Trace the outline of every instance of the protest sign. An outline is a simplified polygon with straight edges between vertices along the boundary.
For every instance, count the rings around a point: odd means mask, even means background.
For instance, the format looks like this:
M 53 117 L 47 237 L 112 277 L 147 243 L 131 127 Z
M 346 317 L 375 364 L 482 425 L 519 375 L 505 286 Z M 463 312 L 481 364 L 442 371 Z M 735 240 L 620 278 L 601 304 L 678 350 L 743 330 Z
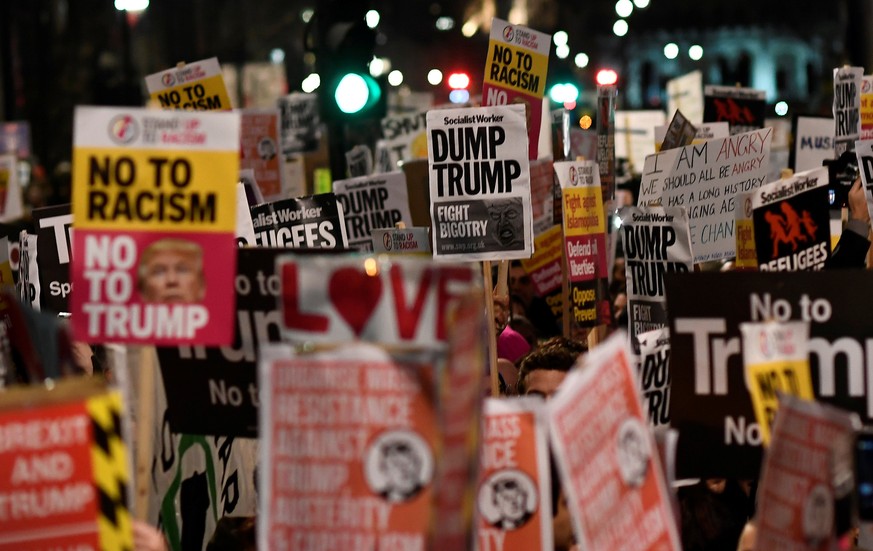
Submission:
M 766 91 L 732 86 L 705 85 L 704 90 L 704 109 L 703 122 L 729 122 L 731 135 L 741 134 L 763 128 L 766 111 Z
M 146 76 L 146 85 L 152 101 L 159 103 L 161 108 L 170 109 L 201 110 L 231 110 L 232 106 L 217 58 L 213 57 L 208 59 L 186 64 Z
M 281 152 L 287 157 L 295 153 L 311 151 L 317 149 L 320 137 L 319 132 L 320 121 L 317 96 L 313 94 L 298 93 L 296 92 L 279 98 L 277 102 L 281 115 Z
M 373 155 L 369 145 L 359 144 L 353 147 L 345 153 L 347 177 L 352 178 L 367 176 L 373 173 Z
M 372 235 L 372 248 L 375 253 L 394 254 L 414 254 L 432 256 L 430 245 L 430 228 L 424 227 L 403 228 L 375 229 Z
M 275 271 L 275 260 L 281 249 L 244 248 L 237 251 L 235 338 L 232 345 L 220 347 L 188 346 L 158 348 L 158 357 L 167 398 L 166 417 L 170 430 L 175 433 L 255 438 L 257 434 L 258 393 L 256 375 L 257 350 L 264 344 L 280 342 L 280 313 L 278 309 L 279 283 Z
M 777 412 L 779 395 L 791 395 L 810 400 L 814 398 L 810 373 L 807 343 L 809 331 L 809 323 L 804 321 L 784 322 L 771 321 L 760 323 L 741 323 L 743 358 L 746 382 L 760 430 L 763 446 L 770 445 L 770 429 Z
M 25 231 L 21 231 L 19 236 L 20 244 L 19 280 L 17 285 L 22 304 L 29 306 L 37 311 L 41 310 L 40 303 L 41 289 L 39 279 L 39 273 L 37 265 L 37 235 L 29 234 Z
M 859 175 L 864 186 L 867 203 L 868 211 L 873 214 L 873 140 L 856 141 L 855 148 L 859 170 Z
M 397 170 L 401 162 L 413 159 L 427 159 L 426 111 L 388 116 L 381 120 L 382 138 L 377 144 L 377 158 L 385 156 L 386 160 L 381 163 L 383 172 L 389 172 Z
M 750 191 L 763 185 L 767 174 L 772 129 L 764 129 L 667 151 L 647 157 L 641 183 L 638 205 L 644 206 L 660 200 L 664 207 L 685 206 L 690 220 L 691 239 L 695 263 L 735 257 L 734 214 L 737 193 Z
M 70 273 L 72 223 L 71 204 L 34 209 L 32 215 L 37 231 L 37 263 L 41 294 L 39 303 L 40 309 L 57 313 L 70 312 L 69 297 L 72 289 Z
M 478 524 L 477 547 L 478 551 L 553 551 L 551 481 L 544 401 L 536 398 L 524 397 L 507 399 L 488 398 L 484 402 L 482 444 L 477 495 Z
M 31 156 L 31 148 L 30 123 L 26 121 L 12 121 L 0 123 L 0 155 L 5 154 L 13 154 L 19 159 L 25 159 Z
M 522 267 L 532 280 L 535 294 L 545 300 L 553 315 L 559 327 L 563 322 L 563 298 L 562 294 L 563 274 L 563 236 L 561 226 L 553 226 L 551 229 L 539 235 L 535 240 L 534 254 L 530 259 L 522 260 Z
M 259 367 L 263 405 L 260 419 L 262 479 L 257 531 L 260 549 L 353 549 L 426 548 L 427 533 L 433 511 L 435 465 L 439 462 L 439 433 L 433 382 L 440 355 L 432 353 L 408 355 L 401 360 L 372 345 L 359 343 L 309 355 L 295 355 L 290 347 L 274 345 L 263 349 Z
M 537 159 L 539 138 L 542 116 L 542 100 L 545 90 L 551 39 L 550 35 L 519 25 L 515 25 L 494 17 L 491 23 L 491 30 L 484 78 L 482 88 L 483 106 L 504 106 L 510 104 L 523 104 L 529 145 L 529 160 Z M 428 117 L 428 129 L 433 124 Z
M 869 390 L 872 378 L 867 350 L 872 345 L 866 323 L 873 304 L 866 293 L 845 291 L 864 288 L 873 282 L 873 276 L 863 271 L 838 270 L 829 272 L 795 272 L 788 279 L 785 274 L 757 272 L 671 274 L 666 278 L 671 344 L 671 425 L 680 431 L 677 455 L 677 478 L 720 476 L 756 479 L 761 461 L 761 436 L 743 374 L 739 323 L 774 319 L 778 321 L 799 320 L 810 322 L 809 357 L 814 392 L 817 399 L 861 414 L 863 419 L 873 419 L 873 393 Z
M 696 132 L 690 144 L 698 145 L 708 140 L 730 137 L 730 125 L 726 122 L 711 122 L 707 123 L 701 123 L 695 126 Z M 660 152 L 662 148 L 662 144 L 667 132 L 667 125 L 654 128 L 655 152 Z M 644 166 L 641 163 L 640 167 Z
M 754 232 L 752 201 L 752 196 L 754 192 L 741 192 L 737 194 L 735 202 L 736 246 L 735 268 L 739 270 L 748 269 L 753 269 L 757 270 L 758 266 Z
M 664 427 L 670 425 L 670 389 L 671 377 L 669 365 L 670 361 L 670 351 L 669 330 L 667 326 L 640 334 L 637 338 L 639 343 L 640 353 L 640 382 L 644 409 L 647 413 L 649 424 L 653 427 Z
M 698 70 L 667 81 L 666 87 L 668 99 L 667 112 L 672 113 L 680 109 L 692 124 L 698 124 L 704 121 L 704 110 L 703 79 L 702 72 Z
M 618 93 L 616 85 L 598 86 L 597 105 L 597 124 L 596 128 L 597 142 L 597 158 L 599 165 L 602 198 L 605 205 L 610 205 L 615 198 L 615 128 L 614 124 L 615 106 L 615 99 Z
M 873 139 L 873 75 L 864 75 L 861 82 L 860 103 L 860 123 L 861 127 L 859 140 Z
M 639 353 L 638 335 L 666 326 L 667 318 L 664 279 L 666 273 L 693 271 L 692 251 L 688 228 L 688 219 L 683 207 L 649 207 L 645 208 L 623 207 L 619 212 L 621 223 L 620 234 L 624 252 L 627 289 L 627 304 L 631 344 L 635 353 Z
M 236 238 L 238 246 L 255 246 L 255 239 L 254 228 L 251 216 L 249 204 L 246 195 L 245 183 L 240 182 L 236 184 L 237 198 L 236 223 Z
M 434 347 L 445 341 L 448 334 L 446 325 L 447 313 L 453 302 L 473 289 L 480 278 L 475 278 L 472 267 L 452 264 L 436 265 L 424 259 L 408 257 L 379 258 L 345 255 L 332 257 L 287 255 L 279 258 L 277 272 L 281 281 L 281 302 L 283 329 L 289 342 L 344 342 L 357 339 L 409 347 Z
M 256 182 L 266 201 L 272 201 L 285 197 L 285 189 L 283 185 L 282 154 L 281 156 L 279 130 L 280 116 L 278 109 L 245 109 L 240 111 L 241 119 L 241 153 L 240 168 L 253 170 Z
M 571 326 L 579 328 L 592 327 L 611 320 L 608 287 L 609 271 L 606 258 L 605 216 L 600 188 L 598 163 L 591 161 L 568 161 L 555 163 L 555 171 L 562 193 L 563 230 L 565 254 L 567 261 L 567 276 L 569 284 L 569 309 Z
M 863 75 L 863 67 L 847 67 L 835 68 L 833 72 L 834 92 L 833 110 L 835 127 L 834 138 L 835 157 L 839 157 L 843 153 L 851 149 L 856 141 L 860 138 L 861 126 L 861 117 L 860 113 L 861 101 L 860 93 Z
M 335 181 L 333 187 L 337 199 L 342 205 L 348 239 L 350 247 L 368 251 L 372 250 L 372 231 L 376 229 L 393 228 L 400 222 L 408 226 L 412 225 L 408 199 L 406 177 L 402 171 Z
M 647 110 L 643 111 L 615 111 L 615 154 L 617 158 L 625 158 L 629 160 L 631 165 L 631 171 L 637 173 L 644 167 L 645 157 L 653 152 L 653 143 L 655 143 L 655 128 L 665 123 L 665 115 L 663 111 L 657 110 Z
M 254 516 L 257 512 L 256 474 L 259 470 L 257 461 L 258 441 L 254 439 L 177 433 L 171 430 L 167 417 L 167 399 L 159 369 L 155 371 L 154 411 L 157 422 L 152 424 L 151 435 L 154 445 L 147 469 L 148 483 L 147 522 L 154 526 L 160 526 L 171 551 L 204 550 L 221 518 L 228 516 Z M 128 355 L 135 370 L 141 367 L 136 355 Z
M 834 119 L 822 117 L 797 117 L 794 147 L 795 158 L 794 171 L 801 172 L 814 169 L 823 166 L 823 161 L 835 158 L 834 125 Z
M 11 154 L 0 154 L 0 222 L 8 222 L 20 218 L 23 214 L 22 187 L 19 180 L 18 163 L 15 156 Z
M 589 352 L 580 367 L 570 372 L 549 404 L 549 420 L 555 456 L 578 544 L 587 551 L 606 551 L 618 549 L 657 550 L 680 550 L 680 546 L 668 491 L 665 485 L 656 446 L 639 399 L 639 387 L 624 334 L 617 334 Z
M 555 178 L 552 158 L 535 160 L 530 162 L 530 179 L 533 227 L 534 237 L 546 231 L 554 225 L 553 216 Z
M 677 110 L 674 114 L 672 119 L 665 131 L 661 146 L 657 151 L 662 151 L 686 146 L 692 143 L 696 136 L 697 130 L 681 112 Z
M 75 113 L 73 167 L 73 213 L 77 228 L 73 235 L 72 282 L 79 292 L 71 295 L 72 328 L 77 339 L 90 342 L 229 344 L 233 337 L 233 311 L 232 288 L 235 271 L 235 217 L 239 138 L 239 116 L 234 113 L 204 113 L 88 107 L 78 107 Z
M 333 192 L 305 197 L 281 200 L 251 207 L 250 211 L 255 233 L 255 244 L 259 246 L 309 249 L 314 248 L 347 248 L 348 244 L 342 208 Z
M 789 178 L 767 184 L 751 192 L 752 201 L 755 244 L 758 266 L 761 271 L 821 270 L 831 255 L 831 244 L 828 197 L 828 168 L 821 168 L 797 174 Z
M 427 118 L 430 194 L 434 256 L 459 260 L 503 260 L 528 258 L 532 255 L 533 240 L 529 166 L 525 144 L 524 108 L 519 104 L 499 106 L 428 111 Z
M 857 417 L 835 408 L 786 396 L 780 404 L 774 427 L 773 441 L 765 460 L 761 482 L 757 494 L 757 531 L 754 550 L 759 551 L 775 549 L 793 549 L 805 551 L 824 551 L 838 548 L 836 541 L 835 522 L 839 513 L 835 502 L 839 492 L 835 480 L 841 479 L 835 473 L 840 467 L 839 463 L 851 463 L 851 450 L 855 432 L 860 426 Z
M 4 503 L 3 514 L 0 518 L 0 549 L 10 551 L 24 549 L 132 549 L 133 541 L 127 489 L 129 473 L 121 425 L 122 407 L 120 395 L 93 381 L 75 380 L 58 382 L 52 391 L 34 388 L 5 391 L 0 400 L 0 468 L 4 474 L 0 479 L 0 492 Z

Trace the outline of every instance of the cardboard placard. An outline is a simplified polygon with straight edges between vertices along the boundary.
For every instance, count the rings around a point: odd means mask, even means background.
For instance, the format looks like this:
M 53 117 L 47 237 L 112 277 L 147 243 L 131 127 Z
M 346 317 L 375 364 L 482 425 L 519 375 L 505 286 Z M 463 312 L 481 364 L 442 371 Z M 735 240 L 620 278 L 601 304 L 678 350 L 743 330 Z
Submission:
M 797 272 L 788 277 L 784 274 L 760 272 L 670 274 L 666 279 L 671 342 L 671 425 L 680 431 L 677 454 L 677 478 L 714 477 L 756 478 L 761 464 L 761 435 L 747 389 L 742 362 L 742 347 L 739 325 L 744 322 L 804 320 L 810 322 L 809 355 L 814 395 L 820 400 L 860 414 L 864 420 L 873 418 L 873 395 L 868 386 L 871 376 L 866 354 L 870 341 L 866 320 L 873 303 L 865 293 L 850 293 L 846 289 L 862 289 L 873 283 L 873 275 L 861 270 L 836 270 L 828 272 Z
M 763 185 L 767 176 L 772 128 L 763 129 L 667 151 L 647 157 L 642 177 L 638 205 L 644 206 L 660 200 L 664 207 L 685 206 L 690 220 L 691 238 L 695 263 L 735 257 L 734 214 L 737 193 L 750 191 Z
M 278 109 L 245 109 L 240 111 L 241 119 L 241 156 L 240 165 L 241 169 L 250 169 L 254 171 L 255 179 L 266 201 L 273 201 L 286 197 L 286 188 L 283 184 L 283 158 L 281 153 L 280 134 L 280 114 Z
M 254 206 L 250 209 L 255 235 L 255 244 L 259 246 L 307 249 L 320 248 L 328 249 L 347 248 L 348 243 L 342 207 L 333 193 L 283 200 Z
M 814 169 L 823 166 L 823 161 L 835 158 L 834 119 L 829 117 L 797 117 L 795 142 L 794 143 L 795 158 L 794 171 L 801 172 Z
M 549 53 L 551 48 L 551 36 L 547 34 L 519 25 L 515 25 L 497 18 L 492 18 L 491 27 L 485 72 L 482 89 L 483 106 L 498 106 L 512 104 L 522 104 L 524 109 L 529 147 L 529 160 L 537 159 L 539 138 L 542 116 L 542 99 L 545 92 Z M 432 126 L 429 120 L 428 127 Z
M 553 447 L 577 541 L 581 548 L 591 551 L 605 551 L 618 549 L 659 550 L 677 550 L 681 548 L 656 446 L 639 399 L 639 386 L 624 334 L 617 334 L 588 353 L 582 365 L 569 373 L 548 406 Z
M 822 167 L 765 185 L 751 192 L 755 243 L 758 267 L 761 271 L 821 270 L 831 255 L 831 241 L 828 196 L 828 169 Z
M 425 549 L 433 507 L 435 466 L 439 461 L 439 433 L 433 382 L 438 356 L 431 353 L 394 358 L 375 346 L 360 343 L 306 356 L 295 356 L 289 346 L 273 346 L 263 349 L 259 366 L 264 403 L 261 418 L 262 474 L 261 505 L 258 517 L 258 544 L 262 549 L 374 549 L 399 547 Z M 333 511 L 348 511 L 338 515 Z
M 372 239 L 372 247 L 374 252 L 378 254 L 414 254 L 431 257 L 432 255 L 431 249 L 430 228 L 426 227 L 411 227 L 413 228 L 377 229 L 373 230 Z
M 22 217 L 23 213 L 22 186 L 19 180 L 18 162 L 14 154 L 0 154 L 0 222 L 8 222 Z
M 429 111 L 427 117 L 433 250 L 436 257 L 464 260 L 503 260 L 528 258 L 532 255 L 533 239 L 529 164 L 525 143 L 526 132 L 523 106 L 515 105 Z
M 849 67 L 834 68 L 833 74 L 834 92 L 833 110 L 835 127 L 835 136 L 834 145 L 836 157 L 849 150 L 860 137 L 861 127 L 861 99 L 860 94 L 863 75 L 863 67 Z
M 731 135 L 741 134 L 763 128 L 766 111 L 766 91 L 732 86 L 705 85 L 704 90 L 704 111 L 703 122 L 729 122 Z
M 665 124 L 666 116 L 664 112 L 659 110 L 615 111 L 615 154 L 617 158 L 625 158 L 629 160 L 632 168 L 632 172 L 638 173 L 644 165 L 645 157 L 654 152 L 653 145 L 656 141 L 655 128 Z
M 70 274 L 72 222 L 71 204 L 34 209 L 32 215 L 37 232 L 37 262 L 41 293 L 39 304 L 41 309 L 57 313 L 70 312 L 69 299 L 72 289 Z
M 426 112 L 417 112 L 389 116 L 382 119 L 381 124 L 383 139 L 377 143 L 377 159 L 380 159 L 379 166 L 381 172 L 391 172 L 397 170 L 402 162 L 414 159 L 427 159 Z
M 553 550 L 551 486 L 547 429 L 544 401 L 536 398 L 527 397 L 507 399 L 486 398 L 483 413 L 483 431 L 479 478 L 477 490 L 477 550 L 482 551 L 549 551 Z
M 666 86 L 668 98 L 667 112 L 672 113 L 680 109 L 692 124 L 703 123 L 704 119 L 703 75 L 701 71 L 697 70 L 668 81 Z
M 287 161 L 295 153 L 317 150 L 320 137 L 319 131 L 320 121 L 316 94 L 295 93 L 277 99 L 277 104 L 281 114 L 281 140 L 282 152 L 285 156 Z
M 239 116 L 235 113 L 184 112 L 92 107 L 78 107 L 74 123 L 73 188 L 72 209 L 77 228 L 73 235 L 72 282 L 79 292 L 71 295 L 72 328 L 77 339 L 85 342 L 230 344 L 233 334 L 233 278 L 235 271 L 236 182 L 239 169 Z
M 221 69 L 217 57 L 185 64 L 146 76 L 145 81 L 151 100 L 166 109 L 202 110 L 231 110 L 233 107 L 225 85 Z
M 730 136 L 730 125 L 726 122 L 709 122 L 695 125 L 696 132 L 690 144 L 700 144 L 708 140 L 726 138 Z M 662 144 L 667 132 L 667 125 L 659 126 L 654 129 L 655 152 L 660 152 L 662 148 Z M 644 166 L 641 163 L 640 167 Z
M 693 272 L 692 251 L 685 209 L 681 207 L 650 207 L 644 208 L 624 207 L 618 211 L 622 223 L 619 231 L 624 251 L 627 288 L 627 306 L 629 321 L 629 334 L 634 352 L 639 353 L 638 337 L 643 333 L 664 327 L 667 323 L 666 302 L 664 280 L 667 273 Z
M 383 174 L 334 181 L 333 188 L 337 199 L 342 205 L 350 247 L 366 251 L 372 251 L 372 232 L 376 229 L 394 228 L 399 222 L 411 227 L 412 222 L 409 206 L 406 177 L 401 170 Z
M 640 350 L 640 372 L 639 376 L 644 408 L 647 414 L 650 425 L 654 427 L 670 427 L 670 394 L 671 376 L 669 364 L 670 360 L 670 348 L 669 329 L 665 327 L 643 333 L 637 336 Z

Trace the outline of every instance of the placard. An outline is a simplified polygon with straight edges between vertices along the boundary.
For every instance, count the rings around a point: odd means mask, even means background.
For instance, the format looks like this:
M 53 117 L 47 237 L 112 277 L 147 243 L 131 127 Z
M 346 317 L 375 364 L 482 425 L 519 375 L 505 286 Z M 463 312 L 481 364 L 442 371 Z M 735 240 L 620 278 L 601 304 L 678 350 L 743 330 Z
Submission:
M 695 263 L 735 257 L 734 214 L 737 193 L 750 191 L 764 185 L 768 170 L 772 128 L 763 129 L 663 152 L 647 157 L 642 177 L 638 205 L 644 206 L 660 200 L 663 207 L 685 206 L 690 220 L 691 239 Z
M 666 326 L 638 335 L 640 354 L 640 371 L 639 376 L 644 407 L 651 427 L 670 427 L 670 396 L 671 376 L 669 364 L 670 360 L 670 349 L 669 330 Z
M 741 134 L 763 128 L 766 111 L 766 91 L 732 86 L 705 85 L 704 90 L 704 113 L 703 120 L 707 122 L 729 122 L 732 135 Z
M 555 456 L 578 544 L 587 551 L 606 551 L 618 549 L 656 550 L 677 550 L 681 548 L 656 446 L 639 399 L 639 387 L 624 333 L 618 333 L 588 353 L 581 365 L 569 373 L 549 405 L 549 419 Z
M 795 160 L 794 171 L 801 172 L 814 169 L 823 166 L 823 161 L 835 158 L 834 126 L 834 119 L 829 117 L 797 117 L 795 143 L 794 141 Z
M 22 186 L 19 180 L 18 162 L 14 154 L 7 155 L 0 155 L 0 222 L 8 222 L 21 218 L 23 214 Z
M 372 236 L 372 247 L 374 252 L 378 254 L 411 254 L 432 257 L 431 247 L 430 228 L 426 227 L 412 227 L 404 228 L 374 229 Z
M 250 209 L 255 235 L 256 246 L 308 249 L 319 248 L 329 249 L 348 248 L 348 242 L 342 208 L 333 192 L 311 196 L 277 201 L 254 206 Z
M 477 550 L 482 551 L 553 551 L 551 482 L 545 404 L 540 398 L 524 397 L 507 399 L 489 398 L 485 400 L 480 471 L 476 497 L 478 519 Z
M 638 111 L 615 111 L 615 154 L 617 158 L 625 158 L 629 160 L 632 172 L 637 173 L 644 167 L 645 157 L 654 152 L 653 145 L 656 141 L 655 128 L 665 124 L 666 116 L 664 112 L 659 110 L 642 110 Z
M 618 211 L 621 221 L 620 235 L 624 252 L 627 289 L 627 306 L 631 344 L 634 353 L 639 354 L 639 335 L 666 326 L 667 318 L 664 279 L 667 273 L 693 271 L 692 252 L 685 209 L 681 207 L 650 207 L 644 208 L 624 207 Z
M 428 111 L 427 118 L 430 195 L 434 257 L 461 260 L 503 260 L 528 258 L 532 255 L 533 241 L 529 163 L 525 143 L 524 106 L 515 105 Z
M 288 162 L 294 153 L 312 151 L 318 148 L 320 136 L 319 131 L 320 120 L 316 95 L 296 92 L 279 98 L 277 104 L 281 114 L 281 136 L 282 152 Z
M 376 229 L 394 228 L 399 222 L 411 227 L 412 222 L 409 206 L 406 177 L 402 170 L 383 174 L 334 181 L 333 188 L 337 199 L 342 205 L 348 239 L 351 247 L 366 251 L 372 251 L 372 232 Z
M 562 226 L 553 226 L 551 229 L 537 236 L 535 240 L 534 254 L 530 259 L 521 261 L 523 268 L 532 280 L 535 294 L 544 299 L 556 321 L 558 328 L 563 324 L 563 249 L 564 245 Z
M 750 269 L 757 270 L 758 266 L 756 246 L 754 230 L 752 202 L 752 196 L 754 191 L 750 192 L 742 192 L 738 193 L 735 201 L 736 205 L 735 212 L 736 234 L 736 247 L 735 268 L 738 270 L 745 270 Z
M 166 109 L 205 110 L 229 110 L 233 109 L 223 78 L 222 72 L 217 57 L 185 64 L 146 76 L 145 81 L 151 100 Z
M 401 162 L 413 159 L 423 159 L 427 158 L 426 112 L 415 112 L 389 116 L 382 119 L 381 124 L 383 139 L 377 143 L 377 158 L 381 159 L 382 154 L 387 158 L 382 163 L 382 171 L 387 172 L 398 170 Z
M 808 322 L 799 321 L 787 322 L 771 322 L 758 323 L 740 323 L 742 338 L 743 360 L 747 384 L 764 446 L 769 446 L 772 425 L 777 413 L 780 396 L 790 395 L 809 400 L 814 399 L 809 364 L 808 342 L 809 326 Z
M 680 109 L 692 124 L 703 123 L 704 119 L 703 75 L 701 71 L 697 70 L 667 81 L 666 87 L 668 99 L 667 112 L 672 113 Z
M 244 109 L 240 111 L 241 117 L 241 155 L 240 168 L 253 170 L 256 182 L 266 201 L 273 201 L 286 196 L 283 184 L 283 177 L 281 148 L 279 131 L 280 117 L 278 109 Z
M 80 291 L 71 295 L 72 328 L 78 341 L 169 344 L 182 343 L 225 345 L 232 341 L 234 305 L 232 292 L 235 269 L 236 184 L 239 167 L 239 116 L 235 113 L 204 113 L 92 107 L 79 107 L 75 111 L 72 209 L 77 228 L 73 235 L 72 282 Z
M 555 171 L 562 192 L 563 234 L 569 286 L 569 302 L 570 322 L 574 328 L 592 327 L 611 320 L 608 290 L 609 269 L 607 264 L 606 225 L 599 176 L 599 165 L 593 161 L 568 161 L 555 163 Z
M 510 104 L 520 104 L 524 106 L 524 110 L 529 147 L 529 160 L 537 159 L 539 138 L 542 116 L 542 99 L 545 92 L 549 53 L 551 48 L 551 36 L 520 25 L 515 25 L 494 17 L 491 22 L 491 27 L 485 72 L 482 88 L 483 106 L 504 106 Z M 429 119 L 428 128 L 432 125 Z
M 330 343 L 362 340 L 387 344 L 399 347 L 440 347 L 448 336 L 447 316 L 455 301 L 478 287 L 472 267 L 454 264 L 434 265 L 432 261 L 413 257 L 369 257 L 353 255 L 321 256 L 286 255 L 279 258 L 277 272 L 281 280 L 281 302 L 283 326 L 288 342 L 299 344 L 310 342 Z
M 671 425 L 680 431 L 677 453 L 677 478 L 718 477 L 757 478 L 761 462 L 761 436 L 743 375 L 742 352 L 739 323 L 746 322 L 803 320 L 810 322 L 809 355 L 814 394 L 817 399 L 860 414 L 864 420 L 873 418 L 873 393 L 868 388 L 872 375 L 866 351 L 871 342 L 867 322 L 873 303 L 865 293 L 849 293 L 846 289 L 862 289 L 873 283 L 873 275 L 861 270 L 836 270 L 827 272 L 797 272 L 790 275 L 760 272 L 670 274 L 665 280 L 670 321 L 672 382 L 671 393 Z
M 861 121 L 860 140 L 873 139 L 873 75 L 864 75 L 861 82 L 860 101 L 860 117 Z
M 37 263 L 41 294 L 39 302 L 40 309 L 56 313 L 70 312 L 69 299 L 72 289 L 70 273 L 72 223 L 71 204 L 34 209 L 32 213 L 34 224 L 37 229 Z
M 257 529 L 259 549 L 369 549 L 408 548 L 425 549 L 433 509 L 435 465 L 439 462 L 439 432 L 433 383 L 438 358 L 431 353 L 396 359 L 374 346 L 361 343 L 304 356 L 294 355 L 290 346 L 264 347 L 259 366 L 264 407 L 261 416 L 261 449 L 262 481 Z
M 690 144 L 698 145 L 708 140 L 723 138 L 730 137 L 730 125 L 726 122 L 711 122 L 707 123 L 701 123 L 695 126 L 696 132 Z M 655 147 L 655 152 L 660 152 L 662 148 L 662 144 L 667 132 L 667 125 L 655 127 L 654 131 Z
M 873 213 L 873 140 L 856 141 L 855 148 L 856 156 L 858 161 L 859 175 L 865 190 L 868 212 Z
M 833 69 L 834 94 L 833 109 L 835 128 L 835 157 L 839 157 L 844 152 L 850 150 L 855 142 L 860 138 L 861 126 L 861 118 L 860 114 L 861 100 L 860 94 L 863 75 L 863 67 L 846 67 Z
M 753 214 L 755 245 L 759 270 L 767 271 L 821 270 L 831 255 L 831 244 L 828 193 L 828 169 L 822 167 L 762 186 L 751 193 Z

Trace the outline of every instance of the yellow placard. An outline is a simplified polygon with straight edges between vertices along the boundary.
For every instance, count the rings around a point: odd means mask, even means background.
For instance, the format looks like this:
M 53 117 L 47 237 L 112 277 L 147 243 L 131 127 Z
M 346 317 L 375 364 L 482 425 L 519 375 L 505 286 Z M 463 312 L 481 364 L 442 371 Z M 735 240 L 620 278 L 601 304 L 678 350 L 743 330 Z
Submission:
M 736 268 L 757 269 L 757 265 L 756 246 L 754 236 L 754 227 L 751 219 L 736 219 L 736 259 L 735 264 Z
M 222 75 L 218 74 L 213 76 L 194 81 L 188 82 L 169 88 L 151 93 L 150 98 L 157 105 L 165 109 L 206 110 L 232 110 L 232 105 Z
M 562 192 L 563 208 L 563 224 L 565 237 L 583 236 L 605 232 L 605 224 L 601 191 L 599 187 L 590 186 L 564 188 Z
M 484 81 L 493 86 L 539 97 L 544 95 L 548 65 L 548 56 L 527 49 L 514 46 L 499 41 L 491 40 L 489 44 L 486 71 Z
M 752 400 L 756 418 L 760 427 L 762 441 L 765 446 L 769 445 L 771 434 L 770 430 L 778 407 L 778 394 L 792 395 L 805 399 L 814 399 L 809 365 L 808 361 L 790 360 L 749 365 L 746 369 L 749 392 Z
M 227 174 L 237 174 L 239 169 L 238 153 L 231 151 L 186 151 L 79 147 L 74 148 L 72 208 L 77 229 L 160 230 L 209 232 L 233 232 L 235 228 L 236 189 L 233 185 L 215 185 L 227 180 Z
M 561 259 L 563 246 L 562 231 L 561 227 L 556 225 L 536 237 L 534 241 L 534 255 L 529 259 L 521 259 L 522 268 L 528 273 L 541 269 L 550 263 Z

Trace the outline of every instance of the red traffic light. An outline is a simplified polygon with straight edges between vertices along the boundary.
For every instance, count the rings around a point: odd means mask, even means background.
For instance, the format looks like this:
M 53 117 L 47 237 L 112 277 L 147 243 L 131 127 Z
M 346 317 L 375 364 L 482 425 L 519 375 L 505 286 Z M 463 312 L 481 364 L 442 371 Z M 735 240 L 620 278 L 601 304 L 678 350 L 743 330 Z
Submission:
M 615 70 L 609 69 L 602 69 L 596 73 L 596 80 L 597 84 L 603 86 L 612 85 L 617 84 L 618 76 Z
M 457 72 L 459 73 L 453 73 L 449 76 L 447 80 L 448 84 L 451 89 L 458 90 L 467 89 L 470 85 L 470 77 L 465 73 Z

